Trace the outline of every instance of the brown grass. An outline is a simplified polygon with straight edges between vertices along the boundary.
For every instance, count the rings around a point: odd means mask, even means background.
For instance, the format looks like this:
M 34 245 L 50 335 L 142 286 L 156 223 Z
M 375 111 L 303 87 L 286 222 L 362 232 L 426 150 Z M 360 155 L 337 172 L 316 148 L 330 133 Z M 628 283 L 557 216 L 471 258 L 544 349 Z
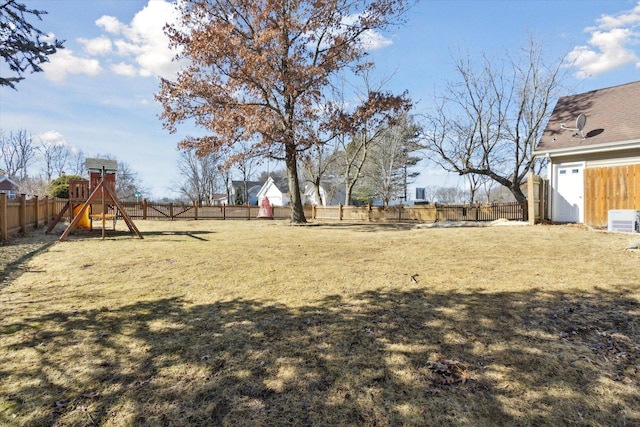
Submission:
M 77 235 L 11 262 L 0 285 L 0 424 L 37 426 L 338 425 L 555 425 L 640 426 L 640 254 L 626 249 L 638 236 L 592 232 L 576 226 L 553 226 L 423 229 L 408 225 L 328 224 L 295 228 L 280 222 L 240 221 L 136 222 L 145 240 L 121 234 L 107 238 Z

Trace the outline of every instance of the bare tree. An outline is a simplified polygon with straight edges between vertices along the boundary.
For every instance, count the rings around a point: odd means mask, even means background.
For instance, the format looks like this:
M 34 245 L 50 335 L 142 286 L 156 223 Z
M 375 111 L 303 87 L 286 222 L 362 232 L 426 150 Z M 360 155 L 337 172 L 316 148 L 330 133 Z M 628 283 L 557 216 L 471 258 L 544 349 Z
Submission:
M 366 52 L 362 36 L 372 31 L 384 29 L 399 21 L 399 17 L 407 8 L 405 0 L 278 0 L 271 2 L 256 2 L 252 0 L 186 0 L 178 3 L 182 19 L 178 24 L 166 29 L 172 46 L 180 49 L 178 56 L 190 59 L 191 65 L 180 73 L 175 81 L 162 80 L 160 92 L 156 97 L 163 107 L 162 119 L 166 128 L 173 132 L 177 124 L 191 119 L 211 133 L 201 138 L 188 138 L 181 142 L 181 148 L 196 148 L 199 155 L 215 151 L 242 140 L 252 142 L 251 153 L 285 162 L 287 168 L 291 203 L 291 223 L 306 223 L 302 204 L 298 172 L 299 155 L 317 142 L 306 134 L 303 124 L 316 119 L 318 111 L 312 106 L 317 105 L 323 90 L 337 72 L 365 56 Z
M 221 155 L 213 152 L 203 156 L 197 156 L 194 150 L 185 150 L 180 153 L 178 164 L 178 168 L 184 181 L 180 184 L 179 192 L 200 206 L 205 205 L 214 205 L 214 196 L 220 187 L 221 175 Z
M 331 119 L 328 112 L 324 108 L 319 106 L 318 109 L 322 111 L 320 120 L 306 125 L 308 129 L 308 135 L 314 138 L 316 142 L 301 158 L 304 180 L 313 186 L 316 198 L 318 204 L 323 205 L 327 203 L 326 197 L 334 192 L 332 188 L 334 180 L 326 179 L 328 174 L 335 173 L 335 167 L 337 163 L 338 153 L 339 149 L 336 143 L 336 135 L 328 129 L 326 125 Z M 323 195 L 322 187 L 325 191 Z
M 259 154 L 253 151 L 251 145 L 248 141 L 240 141 L 235 144 L 236 153 L 232 155 L 233 162 L 235 163 L 236 169 L 240 172 L 241 180 L 243 184 L 239 191 L 243 192 L 240 196 L 243 204 L 249 204 L 249 190 L 248 185 L 255 173 L 255 169 L 259 162 Z M 227 165 L 228 168 L 231 165 Z
M 526 208 L 526 197 L 521 188 L 529 171 L 533 169 L 535 160 L 532 151 L 551 112 L 553 100 L 558 96 L 564 76 L 562 61 L 548 67 L 543 60 L 542 50 L 534 41 L 530 41 L 521 58 L 500 60 L 491 59 L 485 56 L 477 68 L 470 60 L 460 60 L 456 65 L 457 80 L 448 83 L 438 108 L 429 118 L 425 134 L 431 159 L 446 170 L 463 175 L 473 174 L 490 178 L 508 189 L 522 206 Z
M 85 166 L 85 156 L 83 150 L 72 149 L 68 163 L 69 169 L 66 173 L 72 175 L 81 176 L 86 175 Z
M 362 174 L 372 149 L 381 135 L 411 108 L 411 103 L 406 92 L 398 96 L 381 90 L 389 79 L 383 79 L 375 88 L 371 80 L 372 64 L 363 64 L 358 71 L 363 83 L 362 88 L 357 88 L 357 102 L 354 109 L 348 107 L 354 103 L 346 99 L 342 93 L 337 101 L 329 105 L 333 112 L 333 117 L 326 127 L 334 132 L 337 136 L 336 140 L 340 147 L 339 160 L 341 164 L 345 189 L 345 205 L 352 204 L 352 196 L 356 185 Z
M 336 163 L 337 157 L 337 149 L 335 145 L 324 144 L 322 145 L 316 145 L 310 149 L 302 159 L 304 170 L 305 180 L 313 186 L 317 201 L 321 205 L 327 204 L 327 200 L 323 199 L 323 195 L 321 191 L 322 184 L 327 174 Z
M 391 200 L 399 199 L 407 200 L 407 185 L 420 174 L 409 169 L 418 163 L 421 158 L 411 155 L 423 147 L 418 142 L 420 131 L 418 126 L 408 114 L 402 114 L 395 125 L 387 129 L 380 135 L 378 143 L 373 146 L 373 153 L 366 167 L 366 176 L 364 180 L 368 188 L 369 198 L 381 199 L 386 207 Z
M 143 184 L 138 175 L 127 162 L 119 161 L 118 164 L 118 169 L 116 173 L 116 193 L 118 198 L 123 201 L 136 199 L 135 195 L 136 191 L 143 195 L 149 192 L 148 190 Z
M 24 181 L 28 176 L 28 169 L 36 153 L 36 147 L 32 136 L 27 134 L 27 130 L 20 130 L 15 133 L 11 132 L 7 135 L 0 132 L 0 151 L 3 161 L 3 168 L 8 176 L 19 181 Z
M 41 143 L 38 149 L 42 155 L 44 166 L 43 172 L 45 173 L 45 178 L 47 182 L 51 181 L 54 176 L 59 177 L 64 172 L 70 155 L 70 151 L 66 145 L 53 141 L 46 141 Z
M 466 174 L 465 176 L 467 180 L 468 185 L 469 203 L 480 202 L 478 193 L 481 188 L 483 188 L 487 191 L 485 199 L 488 201 L 489 199 L 490 189 L 492 184 L 496 185 L 496 181 L 492 181 L 490 177 L 486 175 L 472 174 Z
M 442 203 L 465 203 L 468 199 L 469 196 L 467 191 L 457 187 L 436 187 L 434 197 L 437 202 Z

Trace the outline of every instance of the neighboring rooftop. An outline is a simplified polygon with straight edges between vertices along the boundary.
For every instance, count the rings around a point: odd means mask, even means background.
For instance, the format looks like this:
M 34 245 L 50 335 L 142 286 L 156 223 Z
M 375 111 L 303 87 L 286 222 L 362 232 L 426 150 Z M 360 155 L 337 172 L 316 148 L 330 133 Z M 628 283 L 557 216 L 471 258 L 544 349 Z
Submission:
M 640 142 L 640 81 L 592 91 L 575 95 L 561 97 L 558 101 L 548 123 L 536 148 L 536 152 L 548 152 L 558 150 L 584 148 L 606 144 Z M 586 125 L 582 131 L 576 130 L 576 122 L 579 114 L 584 114 L 586 118 Z M 564 123 L 567 129 L 561 128 Z

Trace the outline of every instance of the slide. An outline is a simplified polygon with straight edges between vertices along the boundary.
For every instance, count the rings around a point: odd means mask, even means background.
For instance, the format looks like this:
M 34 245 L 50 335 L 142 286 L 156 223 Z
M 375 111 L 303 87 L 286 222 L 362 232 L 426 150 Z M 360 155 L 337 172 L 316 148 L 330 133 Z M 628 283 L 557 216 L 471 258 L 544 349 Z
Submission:
M 89 216 L 89 212 L 90 208 L 88 207 L 84 212 L 79 222 L 78 221 L 77 228 L 91 229 L 91 222 Z M 73 216 L 74 218 L 81 209 L 83 205 L 82 204 L 78 204 L 73 206 Z

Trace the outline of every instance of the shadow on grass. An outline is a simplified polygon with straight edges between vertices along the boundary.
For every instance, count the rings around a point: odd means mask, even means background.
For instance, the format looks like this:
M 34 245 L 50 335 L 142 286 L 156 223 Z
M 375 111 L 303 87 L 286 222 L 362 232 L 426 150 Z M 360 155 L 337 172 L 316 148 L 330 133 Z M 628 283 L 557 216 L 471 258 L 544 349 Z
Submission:
M 366 292 L 348 299 L 335 295 L 312 305 L 294 309 L 248 299 L 202 305 L 178 298 L 136 303 L 120 308 L 35 314 L 14 323 L 1 322 L 1 345 L 0 384 L 5 392 L 0 422 L 27 420 L 27 425 L 298 425 L 639 425 L 639 302 L 626 293 L 597 290 L 589 294 L 531 292 L 492 294 L 479 291 L 465 294 L 416 291 Z M 438 370 L 438 363 L 452 365 L 457 360 L 465 376 L 453 376 Z
M 411 230 L 416 228 L 417 223 L 389 223 L 373 222 L 361 223 L 353 222 L 355 223 L 335 222 L 320 222 L 313 225 L 334 229 L 344 229 L 352 231 L 368 232 L 391 231 L 404 231 Z
M 176 231 L 172 230 L 170 231 L 148 231 L 143 233 L 144 236 L 186 236 L 201 241 L 207 241 L 209 240 L 200 235 L 206 235 L 215 233 L 212 231 L 204 231 L 200 230 L 192 231 Z
M 57 238 L 53 236 L 46 235 L 42 232 L 30 235 L 28 239 L 21 237 L 15 237 L 6 242 L 0 242 L 0 250 L 5 252 L 0 260 L 8 260 L 5 265 L 0 265 L 0 267 L 4 267 L 0 271 L 0 290 L 4 288 L 10 281 L 15 279 L 21 275 L 27 267 L 27 263 L 34 257 L 39 254 L 46 251 L 55 243 Z
M 186 231 L 166 230 L 168 231 L 145 231 L 141 233 L 144 237 L 156 236 L 163 237 L 186 236 L 201 241 L 209 241 L 201 235 L 213 234 L 213 231 L 194 230 Z M 98 240 L 102 240 L 102 229 L 95 228 L 92 230 L 75 230 L 68 239 L 70 241 L 87 239 Z M 138 237 L 135 233 L 128 230 L 105 230 L 105 240 L 119 240 L 123 238 L 133 238 L 137 239 Z M 159 239 L 159 241 L 166 241 L 171 239 Z

